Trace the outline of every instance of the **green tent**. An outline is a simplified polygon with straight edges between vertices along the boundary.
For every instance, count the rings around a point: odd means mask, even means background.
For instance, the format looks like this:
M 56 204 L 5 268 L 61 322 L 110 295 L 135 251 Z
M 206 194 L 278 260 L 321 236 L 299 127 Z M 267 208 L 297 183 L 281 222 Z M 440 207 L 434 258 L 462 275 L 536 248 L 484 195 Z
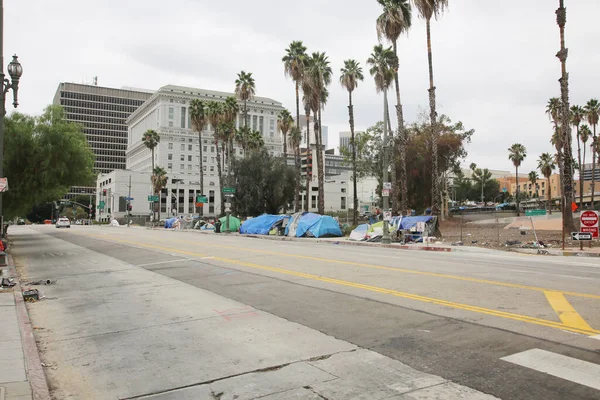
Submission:
M 221 232 L 238 232 L 241 224 L 241 221 L 237 218 L 233 216 L 229 216 L 229 230 L 226 229 L 226 223 L 227 217 L 225 216 L 219 219 L 221 223 Z

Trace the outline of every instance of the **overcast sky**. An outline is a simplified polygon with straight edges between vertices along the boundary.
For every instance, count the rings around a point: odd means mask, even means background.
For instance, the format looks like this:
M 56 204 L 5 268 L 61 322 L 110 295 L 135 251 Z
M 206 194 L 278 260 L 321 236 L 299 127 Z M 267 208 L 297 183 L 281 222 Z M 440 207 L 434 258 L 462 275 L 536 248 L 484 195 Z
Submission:
M 323 114 L 324 124 L 329 126 L 329 147 L 337 147 L 337 132 L 348 130 L 347 94 L 338 83 L 340 69 L 345 59 L 352 58 L 361 61 L 366 77 L 354 94 L 356 129 L 364 129 L 382 118 L 382 99 L 376 92 L 365 62 L 377 42 L 375 21 L 381 10 L 376 0 L 307 0 L 299 1 L 263 0 L 168 0 L 5 0 L 5 65 L 16 52 L 24 68 L 19 91 L 20 111 L 37 115 L 52 99 L 59 82 L 91 82 L 96 75 L 101 86 L 114 87 L 130 86 L 152 89 L 168 84 L 174 84 L 233 92 L 236 75 L 240 70 L 251 71 L 256 79 L 257 94 L 279 100 L 292 111 L 295 107 L 294 86 L 283 74 L 281 58 L 291 40 L 302 40 L 310 51 L 323 51 L 328 54 L 335 74 L 330 91 L 330 98 Z M 548 98 L 559 95 L 560 65 L 555 55 L 559 47 L 559 33 L 554 14 L 559 0 L 498 1 L 494 0 L 450 0 L 450 7 L 440 20 L 432 23 L 434 70 L 439 113 L 444 113 L 476 130 L 465 165 L 472 162 L 491 169 L 513 170 L 506 153 L 512 143 L 521 142 L 529 152 L 522 171 L 532 170 L 540 153 L 553 150 L 549 140 L 552 130 L 544 111 Z M 598 49 L 600 0 L 566 0 L 567 14 L 566 42 L 570 51 L 567 66 L 570 73 L 571 103 L 583 104 L 592 97 L 600 97 L 600 53 Z M 428 106 L 428 82 L 425 25 L 414 13 L 412 30 L 399 42 L 401 94 L 407 121 L 412 123 Z

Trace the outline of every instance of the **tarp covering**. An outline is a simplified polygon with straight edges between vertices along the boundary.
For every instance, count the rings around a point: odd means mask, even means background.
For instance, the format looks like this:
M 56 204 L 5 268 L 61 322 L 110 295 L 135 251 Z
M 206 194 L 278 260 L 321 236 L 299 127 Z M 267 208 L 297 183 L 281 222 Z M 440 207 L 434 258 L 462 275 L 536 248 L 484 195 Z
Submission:
M 253 234 L 268 235 L 273 226 L 278 222 L 284 219 L 288 219 L 291 218 L 287 215 L 276 215 L 265 214 L 248 220 L 241 224 L 240 231 L 241 234 Z
M 304 213 L 292 222 L 297 225 L 295 229 L 295 235 L 293 227 L 290 230 L 290 223 L 286 228 L 286 236 L 293 236 L 298 237 L 309 236 L 318 238 L 321 237 L 340 237 L 343 235 L 338 223 L 332 216 L 325 216 L 313 213 Z
M 410 217 L 406 216 L 408 217 L 403 217 L 400 221 L 399 228 L 401 229 L 408 230 L 415 226 L 419 222 L 429 223 L 433 218 L 432 216 L 412 216 Z
M 165 221 L 165 225 L 164 227 L 169 229 L 174 227 L 172 225 L 178 221 L 178 218 L 171 218 L 166 220 Z
M 367 235 L 367 233 L 369 226 L 368 224 L 362 224 L 360 225 L 359 225 L 351 232 L 349 236 L 349 240 L 360 241 L 365 240 Z
M 229 230 L 226 230 L 226 223 L 227 217 L 225 216 L 219 219 L 221 223 L 221 232 L 236 232 L 240 229 L 241 222 L 237 217 L 231 216 L 229 218 Z

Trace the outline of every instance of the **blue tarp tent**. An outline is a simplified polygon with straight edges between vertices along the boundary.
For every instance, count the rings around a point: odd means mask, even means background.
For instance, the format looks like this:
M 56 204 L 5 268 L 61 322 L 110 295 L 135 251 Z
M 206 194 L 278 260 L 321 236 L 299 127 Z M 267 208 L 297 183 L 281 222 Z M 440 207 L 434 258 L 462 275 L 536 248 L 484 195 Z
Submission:
M 352 231 L 349 237 L 349 240 L 360 241 L 365 240 L 368 231 L 369 225 L 367 224 L 360 224 Z
M 165 221 L 165 228 L 173 228 L 173 224 L 179 219 L 177 218 L 171 218 L 166 220 Z
M 265 214 L 254 218 L 250 219 L 246 221 L 241 225 L 240 230 L 240 234 L 253 234 L 268 235 L 270 231 L 276 223 L 284 219 L 288 219 L 291 218 L 287 215 L 273 215 Z
M 432 220 L 432 216 L 414 216 L 408 217 L 409 216 L 405 217 L 402 217 L 401 222 L 400 220 L 399 228 L 404 230 L 408 230 L 415 226 L 418 222 L 423 222 L 428 223 Z
M 297 226 L 295 232 L 295 237 L 311 236 L 316 238 L 323 237 L 341 237 L 342 233 L 338 223 L 333 217 L 320 215 L 313 213 L 303 213 L 297 220 Z M 289 233 L 289 224 L 286 228 L 286 237 Z

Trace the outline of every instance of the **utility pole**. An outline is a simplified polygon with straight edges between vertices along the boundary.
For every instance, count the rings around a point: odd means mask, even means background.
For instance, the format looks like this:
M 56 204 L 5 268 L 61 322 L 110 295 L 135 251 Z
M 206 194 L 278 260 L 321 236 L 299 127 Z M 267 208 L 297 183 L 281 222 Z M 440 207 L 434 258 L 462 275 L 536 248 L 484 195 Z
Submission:
M 131 173 L 129 176 L 128 195 L 127 210 L 127 214 L 128 218 L 127 219 L 127 225 L 129 228 L 130 224 L 130 219 L 131 215 L 130 211 L 131 201 Z
M 383 146 L 383 184 L 382 188 L 383 204 L 383 219 L 384 217 L 383 225 L 383 229 L 382 244 L 390 244 L 391 240 L 389 232 L 389 227 L 388 222 L 385 217 L 385 215 L 389 207 L 389 192 L 384 192 L 383 186 L 389 181 L 389 171 L 388 173 L 389 165 L 388 138 L 387 106 L 387 89 L 384 92 L 384 97 L 385 105 L 384 109 Z

